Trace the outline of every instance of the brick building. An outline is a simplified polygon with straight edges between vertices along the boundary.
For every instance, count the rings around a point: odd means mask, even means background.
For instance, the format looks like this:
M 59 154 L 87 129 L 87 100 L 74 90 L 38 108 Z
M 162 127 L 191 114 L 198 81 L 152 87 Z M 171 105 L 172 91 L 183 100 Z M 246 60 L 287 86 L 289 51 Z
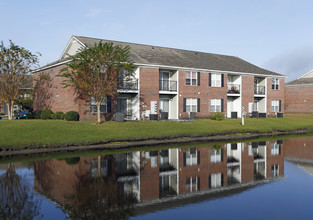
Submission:
M 223 112 L 228 117 L 241 117 L 243 106 L 248 114 L 255 112 L 263 117 L 280 112 L 284 112 L 284 80 L 285 76 L 280 74 L 263 69 L 249 63 L 237 57 L 192 51 L 113 41 L 113 43 L 123 46 L 130 46 L 130 61 L 134 62 L 136 66 L 134 78 L 121 80 L 118 85 L 118 97 L 108 97 L 102 104 L 102 117 L 109 117 L 118 112 L 122 112 L 127 120 L 139 120 L 150 114 L 154 114 L 164 119 L 177 119 L 189 117 L 191 112 L 196 112 L 196 117 L 206 118 L 213 112 Z M 62 89 L 61 78 L 56 76 L 68 61 L 68 54 L 74 55 L 79 48 L 91 47 L 102 39 L 98 39 L 76 36 L 72 36 L 60 59 L 55 62 L 35 70 L 36 74 L 43 72 L 49 73 L 51 79 L 50 83 L 35 84 L 35 92 L 34 109 L 50 108 L 53 112 L 74 110 L 79 112 L 81 120 L 95 120 L 96 114 L 92 99 L 86 100 L 79 99 L 73 88 Z
M 120 154 L 89 157 L 80 157 L 75 165 L 65 160 L 54 160 L 34 162 L 34 185 L 36 190 L 64 207 L 64 204 L 75 205 L 72 200 L 66 200 L 73 195 L 85 195 L 83 201 L 90 202 L 85 196 L 89 194 L 91 199 L 94 193 L 104 192 L 105 203 L 113 207 L 132 196 L 139 204 L 137 208 L 144 212 L 151 210 L 146 208 L 151 206 L 158 210 L 182 203 L 187 203 L 203 201 L 197 197 L 205 196 L 206 200 L 240 192 L 273 179 L 284 176 L 284 149 L 282 141 L 275 141 L 244 143 L 231 143 L 218 146 L 208 146 L 158 150 L 160 151 L 140 151 Z M 100 176 L 102 189 L 96 188 L 94 180 Z
M 285 96 L 286 110 L 285 108 L 286 113 L 297 114 L 312 114 L 313 112 L 313 95 L 312 97 L 313 91 L 313 70 L 312 70 L 307 73 L 296 80 L 286 83 Z

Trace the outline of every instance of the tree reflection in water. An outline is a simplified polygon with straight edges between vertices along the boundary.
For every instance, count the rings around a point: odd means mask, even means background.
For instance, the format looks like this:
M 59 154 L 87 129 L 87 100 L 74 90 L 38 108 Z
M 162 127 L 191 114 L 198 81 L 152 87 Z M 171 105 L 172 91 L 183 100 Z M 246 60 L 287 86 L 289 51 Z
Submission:
M 13 163 L 9 163 L 6 172 L 0 176 L 0 219 L 33 219 L 34 217 L 39 215 L 39 209 L 41 202 L 39 199 L 34 198 L 34 194 L 32 190 L 28 187 L 26 182 L 16 173 L 15 167 Z
M 108 177 L 101 174 L 101 156 L 98 156 L 97 163 L 98 161 L 97 174 L 94 178 L 88 173 L 84 175 L 80 176 L 76 173 L 77 180 L 75 186 L 75 190 L 73 194 L 68 196 L 66 204 L 64 208 L 66 209 L 68 216 L 72 219 L 126 219 L 133 214 L 133 204 L 137 202 L 137 200 L 134 196 L 130 196 L 124 197 L 119 194 L 117 178 L 115 175 L 115 172 L 112 172 L 112 176 Z

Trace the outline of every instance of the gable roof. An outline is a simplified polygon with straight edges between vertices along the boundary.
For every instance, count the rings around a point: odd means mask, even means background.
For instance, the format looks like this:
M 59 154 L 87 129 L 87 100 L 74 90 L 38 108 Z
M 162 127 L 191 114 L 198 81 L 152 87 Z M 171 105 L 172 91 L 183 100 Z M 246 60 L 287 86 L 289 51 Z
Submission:
M 302 86 L 309 85 L 313 85 L 313 77 L 311 78 L 300 78 L 296 80 L 294 80 L 290 82 L 286 83 L 285 87 L 286 85 L 286 87 L 291 86 Z
M 223 55 L 178 49 L 163 47 L 131 43 L 107 40 L 80 36 L 73 36 L 72 39 L 75 39 L 87 47 L 93 47 L 96 43 L 103 42 L 113 42 L 113 44 L 117 44 L 123 46 L 131 46 L 129 57 L 131 61 L 138 65 L 154 65 L 168 67 L 174 67 L 186 69 L 195 69 L 215 71 L 222 71 L 243 73 L 270 76 L 285 77 L 284 75 L 263 69 L 252 64 L 237 57 L 224 55 Z M 54 62 L 54 65 L 61 62 L 65 61 L 64 56 L 61 57 L 64 57 L 57 62 Z M 51 66 L 49 63 L 46 67 Z M 45 68 L 43 67 L 39 69 Z

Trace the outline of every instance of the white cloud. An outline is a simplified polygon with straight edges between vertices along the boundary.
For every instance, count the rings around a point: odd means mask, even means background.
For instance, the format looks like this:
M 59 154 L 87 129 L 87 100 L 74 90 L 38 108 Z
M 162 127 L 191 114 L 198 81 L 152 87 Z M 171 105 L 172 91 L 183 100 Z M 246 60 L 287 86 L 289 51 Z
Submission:
M 98 9 L 89 9 L 88 13 L 87 13 L 83 16 L 88 17 L 95 17 L 101 14 L 102 12 L 102 10 Z

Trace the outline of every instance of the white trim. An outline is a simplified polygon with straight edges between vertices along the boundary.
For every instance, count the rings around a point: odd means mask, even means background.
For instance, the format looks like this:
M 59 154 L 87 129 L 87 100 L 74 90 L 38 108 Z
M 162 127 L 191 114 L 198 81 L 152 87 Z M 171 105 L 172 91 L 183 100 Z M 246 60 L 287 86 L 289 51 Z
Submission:
M 300 87 L 313 86 L 313 84 L 300 84 L 296 85 L 285 85 L 285 87 Z
M 310 71 L 306 73 L 298 78 L 297 79 L 305 78 L 305 76 L 306 76 L 313 72 L 313 70 L 310 70 Z
M 70 47 L 71 43 L 72 45 L 73 40 L 76 40 L 81 46 L 86 47 L 86 45 L 85 45 L 81 42 L 73 35 L 72 36 L 67 45 L 63 51 L 61 57 L 59 59 L 60 61 L 63 57 L 64 56 L 65 56 L 67 52 Z
M 71 60 L 68 60 L 61 62 L 51 65 L 44 67 L 39 68 L 31 72 L 34 73 L 35 73 L 45 70 L 58 66 L 60 66 L 64 64 L 69 62 Z

